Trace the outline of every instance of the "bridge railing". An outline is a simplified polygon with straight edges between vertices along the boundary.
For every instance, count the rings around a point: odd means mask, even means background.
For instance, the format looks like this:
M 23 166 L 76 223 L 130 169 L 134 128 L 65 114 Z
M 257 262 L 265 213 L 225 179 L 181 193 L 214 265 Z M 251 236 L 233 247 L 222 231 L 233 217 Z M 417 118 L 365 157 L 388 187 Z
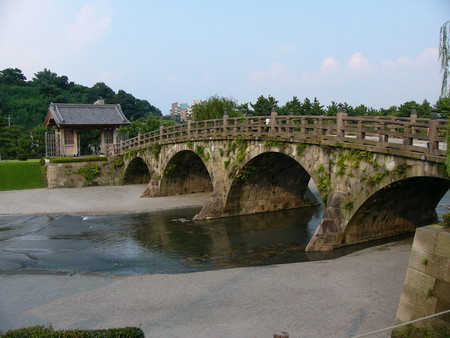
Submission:
M 329 143 L 338 143 L 350 146 L 367 146 L 379 149 L 392 149 L 427 154 L 444 158 L 446 151 L 447 120 L 417 118 L 414 114 L 410 118 L 378 116 L 351 117 L 341 112 L 334 116 L 280 116 L 274 111 L 270 116 L 256 116 L 230 117 L 226 115 L 220 119 L 200 121 L 193 121 L 168 127 L 161 127 L 157 130 L 117 143 L 108 145 L 108 155 L 120 154 L 126 151 L 140 148 L 155 142 L 165 143 L 169 142 L 190 141 L 217 138 L 234 138 L 238 137 L 276 139 L 287 141 L 321 143 L 325 141 Z

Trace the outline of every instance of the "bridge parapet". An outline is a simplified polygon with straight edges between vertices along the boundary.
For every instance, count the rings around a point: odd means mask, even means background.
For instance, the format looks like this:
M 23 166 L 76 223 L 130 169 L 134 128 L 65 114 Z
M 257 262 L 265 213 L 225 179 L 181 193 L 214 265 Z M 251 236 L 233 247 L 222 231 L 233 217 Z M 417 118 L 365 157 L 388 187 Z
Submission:
M 154 143 L 160 144 L 210 139 L 233 139 L 238 137 L 252 139 L 277 140 L 281 141 L 328 145 L 341 145 L 345 147 L 366 150 L 388 154 L 392 154 L 438 162 L 443 162 L 445 158 L 447 145 L 445 136 L 447 131 L 447 120 L 417 118 L 413 113 L 410 118 L 378 116 L 372 117 L 360 116 L 350 117 L 345 113 L 340 112 L 335 116 L 288 116 L 272 114 L 268 123 L 269 116 L 258 116 L 230 117 L 226 115 L 221 119 L 198 121 L 188 121 L 188 123 L 167 127 L 161 126 L 159 130 L 154 131 L 117 143 L 108 146 L 108 155 L 116 155 Z

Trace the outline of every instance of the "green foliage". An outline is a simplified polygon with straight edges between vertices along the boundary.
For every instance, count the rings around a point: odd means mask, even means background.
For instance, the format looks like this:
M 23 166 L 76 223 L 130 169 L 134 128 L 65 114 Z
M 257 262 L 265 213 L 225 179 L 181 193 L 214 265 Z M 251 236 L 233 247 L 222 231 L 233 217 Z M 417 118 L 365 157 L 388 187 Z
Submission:
M 123 167 L 125 163 L 124 162 L 123 156 L 121 155 L 117 156 L 116 156 L 113 161 L 112 164 L 114 168 L 118 168 Z
M 252 106 L 253 110 L 252 115 L 256 116 L 260 116 L 269 115 L 274 107 L 277 107 L 278 101 L 270 95 L 266 99 L 265 97 L 261 95 L 254 104 L 249 104 Z
M 246 166 L 243 168 L 237 173 L 236 178 L 237 179 L 242 181 L 246 181 L 249 178 L 253 176 L 256 170 L 256 167 L 254 166 Z
M 104 156 L 87 156 L 85 157 L 56 157 L 50 158 L 50 163 L 65 163 L 84 162 L 89 162 L 104 161 L 108 161 L 108 158 Z
M 325 203 L 327 201 L 329 193 L 331 192 L 331 178 L 330 174 L 325 171 L 325 167 L 321 164 L 315 171 L 318 176 L 318 181 L 316 185 Z
M 100 176 L 101 171 L 101 167 L 99 165 L 93 164 L 88 164 L 78 169 L 76 172 L 78 174 L 88 181 L 90 182 L 92 181 L 99 176 Z
M 440 332 L 436 332 L 425 328 L 420 328 L 415 326 L 411 324 L 404 326 L 393 330 L 391 336 L 393 338 L 409 338 L 413 337 L 428 338 L 448 338 L 448 333 L 447 335 L 444 331 Z
M 450 227 L 450 213 L 447 213 L 442 216 L 443 217 L 443 221 L 442 224 L 446 227 Z
M 163 172 L 163 176 L 167 176 L 166 177 L 170 176 L 176 171 L 177 167 L 177 165 L 173 163 L 167 165 Z
M 400 164 L 395 167 L 394 172 L 395 172 L 400 176 L 405 176 L 407 172 L 407 171 L 411 166 L 404 163 L 405 164 Z
M 263 142 L 264 146 L 268 147 L 272 147 L 272 146 L 280 148 L 284 148 L 286 147 L 286 143 L 285 142 L 269 140 L 267 140 Z
M 422 264 L 425 266 L 427 266 L 429 262 L 429 258 L 428 257 L 424 257 L 422 260 Z
M 152 116 L 162 116 L 161 111 L 146 101 L 138 99 L 122 90 L 119 90 L 117 94 L 105 84 L 101 82 L 94 84 L 91 88 L 70 82 L 66 75 L 59 76 L 55 73 L 47 69 L 36 73 L 31 81 L 27 81 L 20 69 L 14 68 L 8 68 L 0 71 L 0 96 L 2 100 L 0 108 L 5 115 L 11 115 L 14 124 L 30 129 L 43 122 L 47 112 L 48 107 L 51 102 L 68 103 L 86 103 L 91 104 L 99 98 L 103 99 L 108 103 L 120 103 L 125 116 L 131 120 L 136 120 L 143 117 Z
M 309 146 L 309 144 L 302 143 L 298 143 L 296 146 L 297 156 L 303 156 L 305 151 Z
M 81 330 L 77 329 L 71 330 L 54 330 L 50 324 L 49 326 L 35 326 L 16 329 L 8 331 L 0 335 L 1 338 L 53 338 L 111 338 L 115 337 L 120 338 L 144 338 L 144 332 L 139 328 L 132 327 L 108 329 L 88 330 Z
M 0 161 L 0 191 L 42 188 L 46 187 L 45 172 L 41 170 L 41 166 L 39 160 L 25 161 L 19 161 L 13 160 L 11 161 Z
M 439 60 L 441 64 L 441 72 L 443 75 L 441 87 L 441 91 L 440 98 L 445 97 L 450 98 L 450 87 L 448 84 L 448 77 L 450 74 L 450 20 L 447 21 L 441 26 L 440 31 L 439 56 Z
M 193 142 L 189 141 L 188 140 L 187 145 L 188 149 L 191 149 L 192 151 L 193 147 Z
M 345 205 L 343 205 L 345 210 L 349 211 L 353 209 L 354 205 L 353 201 L 348 201 L 343 204 Z
M 230 117 L 242 116 L 242 114 L 237 108 L 237 103 L 234 99 L 230 98 L 220 97 L 216 95 L 215 96 L 211 96 L 208 100 L 197 103 L 192 106 L 192 115 L 194 120 L 196 121 L 212 119 L 218 119 L 223 117 L 225 111 L 227 111 Z

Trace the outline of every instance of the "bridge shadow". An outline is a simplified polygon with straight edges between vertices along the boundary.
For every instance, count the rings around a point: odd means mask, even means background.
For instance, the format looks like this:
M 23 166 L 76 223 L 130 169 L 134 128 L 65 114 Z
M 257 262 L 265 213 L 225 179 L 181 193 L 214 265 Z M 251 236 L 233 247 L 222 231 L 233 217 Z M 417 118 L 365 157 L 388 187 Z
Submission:
M 353 242 L 363 242 L 380 238 L 392 236 L 411 231 L 414 231 L 416 227 L 432 224 L 438 222 L 438 216 L 436 210 L 437 206 L 450 187 L 450 181 L 443 179 L 431 177 L 413 177 L 391 183 L 368 198 L 354 214 L 347 225 L 344 238 L 345 242 L 342 244 L 350 244 Z
M 185 150 L 178 153 L 169 161 L 163 173 L 160 188 L 160 196 L 197 193 L 202 192 L 213 192 L 213 187 L 211 177 L 205 165 L 199 156 L 192 151 Z
M 263 212 L 298 208 L 316 206 L 320 204 L 319 199 L 313 194 L 308 185 L 312 176 L 296 161 L 285 154 L 272 152 L 267 152 L 253 158 L 242 168 L 237 173 L 229 192 L 223 214 L 226 216 L 259 213 Z
M 151 177 L 150 170 L 144 160 L 140 157 L 136 157 L 130 162 L 125 171 L 123 178 L 123 184 L 145 184 L 149 182 Z

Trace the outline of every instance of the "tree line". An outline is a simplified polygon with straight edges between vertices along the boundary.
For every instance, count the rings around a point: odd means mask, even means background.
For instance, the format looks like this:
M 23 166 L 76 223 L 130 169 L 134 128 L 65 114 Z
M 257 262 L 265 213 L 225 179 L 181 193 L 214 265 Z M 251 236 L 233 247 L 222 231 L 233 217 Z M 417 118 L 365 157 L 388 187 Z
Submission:
M 91 104 L 101 98 L 108 104 L 120 104 L 124 114 L 133 124 L 132 130 L 137 129 L 136 125 L 146 124 L 148 118 L 159 120 L 162 115 L 160 110 L 152 105 L 146 100 L 137 99 L 131 94 L 123 90 L 115 92 L 103 82 L 99 82 L 90 87 L 80 85 L 70 81 L 66 75 L 60 76 L 48 69 L 35 73 L 32 79 L 28 80 L 19 68 L 8 68 L 0 71 L 0 159 L 29 158 L 42 157 L 45 153 L 45 145 L 44 136 L 47 130 L 43 125 L 50 102 Z M 93 131 L 86 134 L 82 141 L 89 143 L 94 143 L 98 133 Z
M 200 120 L 215 119 L 223 117 L 225 110 L 230 117 L 247 116 L 260 116 L 269 115 L 275 109 L 279 115 L 301 115 L 316 116 L 321 115 L 330 116 L 334 116 L 338 113 L 339 104 L 333 101 L 330 105 L 326 106 L 322 105 L 316 97 L 312 101 L 306 97 L 302 102 L 295 95 L 291 100 L 280 106 L 278 104 L 278 100 L 271 96 L 266 97 L 262 95 L 257 98 L 256 103 L 250 103 L 240 104 L 232 98 L 213 96 L 192 106 L 193 120 Z M 425 118 L 429 118 L 432 111 L 435 110 L 441 118 L 446 118 L 450 117 L 450 98 L 444 97 L 438 100 L 433 106 L 426 99 L 421 103 L 414 101 L 409 101 L 404 103 L 399 106 L 392 106 L 388 108 L 375 109 L 361 104 L 354 107 L 344 102 L 342 105 L 346 110 L 349 116 L 391 116 L 406 117 L 410 116 L 412 109 L 416 110 L 418 117 Z

